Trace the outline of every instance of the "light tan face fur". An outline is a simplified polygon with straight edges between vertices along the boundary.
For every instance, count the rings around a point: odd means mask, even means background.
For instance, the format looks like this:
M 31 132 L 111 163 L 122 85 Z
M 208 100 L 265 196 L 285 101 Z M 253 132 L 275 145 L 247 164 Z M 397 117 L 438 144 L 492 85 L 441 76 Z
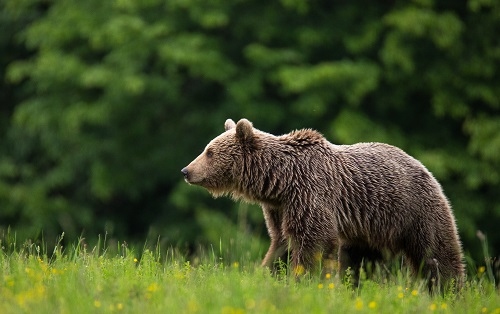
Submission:
M 225 165 L 217 165 L 220 161 L 221 155 L 225 153 L 220 150 L 221 145 L 223 146 L 227 146 L 227 144 L 222 144 L 228 141 L 228 136 L 227 132 L 231 132 L 232 131 L 227 131 L 214 139 L 207 145 L 202 153 L 197 157 L 185 168 L 189 172 L 185 179 L 187 183 L 194 184 L 198 184 L 202 185 L 204 181 L 205 181 L 215 174 L 219 169 L 220 172 L 220 167 Z M 218 169 L 214 169 L 216 166 Z
M 239 161 L 238 156 L 242 153 L 238 143 L 235 133 L 234 122 L 226 125 L 227 130 L 209 143 L 201 154 L 182 170 L 186 182 L 204 187 L 215 196 L 218 196 L 229 192 L 234 184 L 234 171 L 238 166 Z

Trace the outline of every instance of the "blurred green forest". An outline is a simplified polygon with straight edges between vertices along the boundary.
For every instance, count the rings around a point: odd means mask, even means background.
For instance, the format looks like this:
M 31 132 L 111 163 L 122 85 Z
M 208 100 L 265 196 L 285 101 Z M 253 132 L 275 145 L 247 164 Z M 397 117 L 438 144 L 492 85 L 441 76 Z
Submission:
M 267 237 L 261 211 L 253 205 L 235 203 L 228 199 L 212 199 L 207 191 L 185 184 L 179 170 L 196 157 L 211 139 L 222 132 L 225 118 L 249 118 L 257 128 L 279 135 L 304 126 L 320 130 L 331 142 L 345 144 L 378 140 L 399 146 L 423 162 L 437 176 L 452 204 L 466 252 L 478 261 L 483 257 L 476 231 L 485 232 L 493 255 L 500 252 L 500 1 L 488 0 L 341 1 L 301 0 L 264 1 L 260 0 L 4 0 L 0 2 L 0 230 L 13 229 L 19 238 L 38 237 L 50 239 L 64 232 L 66 238 L 90 237 L 105 233 L 110 238 L 137 240 L 160 237 L 162 243 L 188 249 L 199 245 L 246 239 L 265 244 Z M 256 248 L 233 245 L 241 254 Z

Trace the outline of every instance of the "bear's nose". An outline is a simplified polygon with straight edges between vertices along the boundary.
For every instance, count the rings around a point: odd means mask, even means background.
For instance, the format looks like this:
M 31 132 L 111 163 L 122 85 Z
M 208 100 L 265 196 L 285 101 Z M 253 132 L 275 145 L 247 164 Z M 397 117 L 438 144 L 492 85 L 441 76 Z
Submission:
M 188 175 L 188 171 L 186 167 L 181 170 L 181 171 L 185 178 L 187 178 Z

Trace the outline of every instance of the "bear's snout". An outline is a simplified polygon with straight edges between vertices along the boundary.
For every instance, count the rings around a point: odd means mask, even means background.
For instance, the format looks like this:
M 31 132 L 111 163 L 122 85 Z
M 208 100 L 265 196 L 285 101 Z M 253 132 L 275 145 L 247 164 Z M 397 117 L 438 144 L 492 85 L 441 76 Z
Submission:
M 184 167 L 181 171 L 184 177 L 184 179 L 187 183 L 192 184 L 201 185 L 203 181 L 203 177 L 201 177 L 199 171 L 196 171 L 196 168 L 191 166 L 192 165 L 187 165 L 189 166 Z

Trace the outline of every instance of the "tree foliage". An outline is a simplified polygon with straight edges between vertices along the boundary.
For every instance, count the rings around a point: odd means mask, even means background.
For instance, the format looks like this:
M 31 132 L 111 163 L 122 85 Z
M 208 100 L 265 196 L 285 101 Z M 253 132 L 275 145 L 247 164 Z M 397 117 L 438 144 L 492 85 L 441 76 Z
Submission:
M 202 240 L 217 241 L 215 229 L 226 218 L 214 212 L 221 211 L 236 221 L 238 206 L 227 200 L 212 200 L 205 192 L 184 184 L 178 171 L 200 152 L 209 139 L 221 132 L 224 119 L 247 117 L 260 129 L 281 134 L 295 128 L 310 127 L 320 130 L 333 142 L 383 141 L 399 146 L 421 160 L 441 182 L 453 206 L 466 248 L 478 257 L 476 229 L 488 233 L 492 247 L 500 247 L 500 236 L 493 231 L 500 220 L 500 43 L 496 32 L 500 27 L 500 3 L 485 0 L 455 1 L 420 0 L 387 2 L 381 1 L 336 2 L 315 0 L 249 1 L 150 0 L 80 1 L 5 0 L 0 6 L 0 44 L 4 53 L 0 61 L 3 78 L 0 91 L 3 96 L 0 121 L 0 223 L 5 227 L 10 225 L 28 234 L 45 233 L 89 234 L 106 232 L 140 238 L 148 234 L 160 234 L 171 243 L 195 243 Z M 262 219 L 257 210 L 246 211 L 255 234 L 263 231 Z

